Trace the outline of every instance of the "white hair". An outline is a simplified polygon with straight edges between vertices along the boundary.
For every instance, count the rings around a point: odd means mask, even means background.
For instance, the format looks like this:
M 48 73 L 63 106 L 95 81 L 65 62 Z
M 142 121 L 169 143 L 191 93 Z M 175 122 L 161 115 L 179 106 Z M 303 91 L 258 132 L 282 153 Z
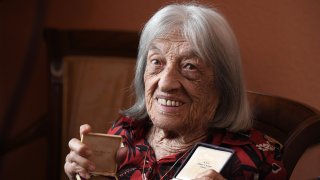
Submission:
M 233 32 L 226 20 L 216 9 L 196 4 L 171 4 L 157 11 L 146 24 L 141 34 L 138 56 L 135 75 L 134 84 L 136 99 L 135 104 L 129 109 L 122 111 L 123 115 L 132 117 L 138 120 L 148 117 L 145 104 L 145 98 L 144 75 L 146 64 L 147 54 L 151 44 L 155 38 L 163 37 L 174 29 L 178 28 L 183 35 L 189 42 L 196 53 L 200 58 L 210 63 L 213 67 L 215 87 L 218 94 L 219 101 L 215 114 L 208 126 L 215 128 L 226 128 L 230 131 L 237 132 L 249 129 L 252 125 L 252 120 L 250 115 L 242 73 L 241 60 L 240 54 L 237 42 Z

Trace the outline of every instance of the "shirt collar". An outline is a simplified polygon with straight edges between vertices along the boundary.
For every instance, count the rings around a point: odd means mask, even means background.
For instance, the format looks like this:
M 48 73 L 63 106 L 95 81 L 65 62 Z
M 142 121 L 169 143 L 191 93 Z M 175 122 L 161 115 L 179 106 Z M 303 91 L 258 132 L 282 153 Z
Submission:
M 209 141 L 210 142 L 215 145 L 219 145 L 218 146 L 223 144 L 230 145 L 242 145 L 251 144 L 250 138 L 251 136 L 250 130 L 245 132 L 240 132 L 236 133 L 230 132 L 226 130 L 220 129 L 214 129 L 210 131 L 208 139 Z

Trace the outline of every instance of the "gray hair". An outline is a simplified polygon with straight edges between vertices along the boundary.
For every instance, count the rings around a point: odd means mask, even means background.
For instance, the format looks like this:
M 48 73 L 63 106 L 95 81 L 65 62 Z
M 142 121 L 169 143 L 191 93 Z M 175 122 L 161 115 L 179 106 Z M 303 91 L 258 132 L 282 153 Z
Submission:
M 139 49 L 134 82 L 133 82 L 136 98 L 135 104 L 130 108 L 121 112 L 122 114 L 139 120 L 148 117 L 146 109 L 145 100 L 144 74 L 146 65 L 147 54 L 151 44 L 155 38 L 163 37 L 175 28 L 179 28 L 184 36 L 189 42 L 194 50 L 200 58 L 210 63 L 213 68 L 215 85 L 219 100 L 215 114 L 208 127 L 217 128 L 226 128 L 230 131 L 236 132 L 246 130 L 252 127 L 252 122 L 248 105 L 244 83 L 242 75 L 241 59 L 238 45 L 233 32 L 226 20 L 216 9 L 196 4 L 173 4 L 165 7 L 156 12 L 146 24 L 142 32 L 139 44 Z

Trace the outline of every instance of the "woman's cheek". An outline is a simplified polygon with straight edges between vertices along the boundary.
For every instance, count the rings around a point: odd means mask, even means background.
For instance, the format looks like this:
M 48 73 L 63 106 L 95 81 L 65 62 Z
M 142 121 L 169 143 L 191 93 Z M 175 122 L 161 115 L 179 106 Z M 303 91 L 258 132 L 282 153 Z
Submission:
M 152 105 L 152 91 L 147 84 L 147 83 L 144 84 L 146 85 L 145 88 L 146 88 L 145 91 L 145 96 L 146 106 L 148 111 L 151 109 Z
M 144 78 L 145 90 L 145 98 L 147 110 L 149 112 L 151 109 L 152 111 L 153 100 L 153 96 L 155 91 L 156 83 L 157 82 L 156 77 L 149 74 L 145 74 Z
M 192 105 L 190 109 L 190 117 L 193 119 L 197 120 L 201 120 L 205 121 L 202 123 L 207 123 L 208 119 L 211 119 L 214 114 L 216 103 L 216 95 L 214 89 L 213 83 L 208 82 L 209 77 L 208 79 L 204 80 L 196 81 L 193 83 L 193 87 L 192 89 L 193 93 L 189 93 L 192 94 L 192 101 L 193 101 Z

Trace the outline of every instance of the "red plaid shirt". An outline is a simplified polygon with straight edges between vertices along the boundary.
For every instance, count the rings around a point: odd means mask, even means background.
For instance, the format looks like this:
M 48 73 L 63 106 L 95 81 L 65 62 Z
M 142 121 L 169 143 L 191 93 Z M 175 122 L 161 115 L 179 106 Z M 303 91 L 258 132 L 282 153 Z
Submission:
M 280 151 L 275 143 L 269 142 L 265 135 L 253 129 L 245 133 L 233 133 L 220 129 L 215 129 L 208 133 L 208 139 L 204 142 L 211 144 L 229 148 L 235 150 L 235 156 L 227 167 L 221 173 L 226 179 L 287 179 L 286 172 L 280 159 Z M 149 119 L 137 121 L 126 117 L 121 117 L 110 129 L 108 133 L 122 136 L 124 145 L 128 147 L 128 152 L 125 160 L 119 167 L 117 175 L 120 179 L 142 179 L 143 173 L 147 179 L 171 179 L 179 167 L 185 159 L 185 153 L 180 153 L 167 156 L 157 161 L 155 155 L 155 153 L 145 138 L 148 131 L 152 124 Z M 174 167 L 170 170 L 173 165 L 180 157 L 180 159 Z

